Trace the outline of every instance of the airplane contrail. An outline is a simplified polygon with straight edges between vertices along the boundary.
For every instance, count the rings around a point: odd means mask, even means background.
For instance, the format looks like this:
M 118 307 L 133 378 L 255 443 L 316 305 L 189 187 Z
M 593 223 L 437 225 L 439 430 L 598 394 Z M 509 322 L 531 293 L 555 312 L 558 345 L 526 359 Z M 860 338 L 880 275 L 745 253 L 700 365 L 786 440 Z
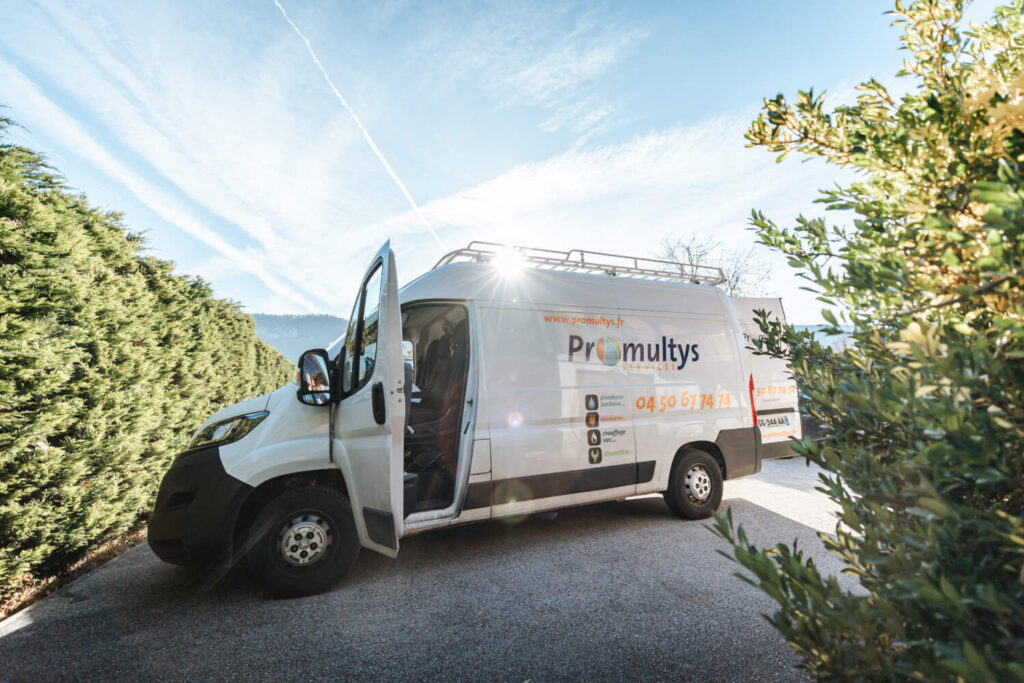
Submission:
M 285 9 L 278 0 L 273 1 L 291 27 L 304 42 L 310 55 L 334 94 L 351 116 L 368 144 L 405 197 L 415 213 L 426 227 L 442 249 L 447 249 L 441 239 L 422 213 L 406 187 L 386 159 L 354 111 L 334 84 L 312 47 L 308 39 L 290 18 Z

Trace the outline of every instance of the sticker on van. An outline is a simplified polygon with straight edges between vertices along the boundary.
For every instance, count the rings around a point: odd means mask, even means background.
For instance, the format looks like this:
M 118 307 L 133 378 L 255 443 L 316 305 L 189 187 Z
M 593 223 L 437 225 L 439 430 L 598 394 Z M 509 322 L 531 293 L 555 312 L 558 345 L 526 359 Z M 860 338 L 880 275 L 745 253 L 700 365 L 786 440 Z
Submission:
M 638 363 L 657 364 L 659 369 L 672 370 L 683 370 L 689 362 L 698 362 L 700 358 L 697 343 L 677 343 L 674 338 L 664 336 L 657 342 L 621 342 L 605 335 L 594 341 L 586 341 L 581 335 L 570 335 L 568 339 L 568 357 L 570 361 L 580 360 L 580 353 L 584 362 L 590 361 L 592 356 L 608 366 L 615 366 L 621 361 L 629 363 L 632 368 Z

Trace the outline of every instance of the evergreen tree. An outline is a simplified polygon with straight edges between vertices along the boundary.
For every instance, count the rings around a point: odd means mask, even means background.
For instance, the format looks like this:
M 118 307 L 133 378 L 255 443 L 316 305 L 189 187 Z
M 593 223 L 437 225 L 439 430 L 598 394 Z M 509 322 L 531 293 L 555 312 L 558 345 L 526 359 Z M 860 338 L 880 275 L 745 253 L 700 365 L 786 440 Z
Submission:
M 118 215 L 95 210 L 82 197 L 72 195 L 35 152 L 6 142 L 4 131 L 12 122 L 0 118 L 0 601 L 30 572 L 52 572 L 75 555 L 134 526 L 147 514 L 163 471 L 202 419 L 221 407 L 272 390 L 291 379 L 291 363 L 255 336 L 253 321 L 235 304 L 214 298 L 204 281 L 172 274 L 172 264 L 144 255 L 141 237 L 126 231 Z

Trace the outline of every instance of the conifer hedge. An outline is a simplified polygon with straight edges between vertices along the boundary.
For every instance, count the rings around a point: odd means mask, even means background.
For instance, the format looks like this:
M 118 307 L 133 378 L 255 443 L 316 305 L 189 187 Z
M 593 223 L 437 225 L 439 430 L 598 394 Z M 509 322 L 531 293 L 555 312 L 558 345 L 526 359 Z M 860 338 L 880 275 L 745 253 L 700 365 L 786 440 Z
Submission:
M 234 303 L 213 297 L 209 286 L 199 279 L 172 274 L 172 263 L 145 256 L 141 237 L 126 230 L 118 215 L 91 208 L 84 197 L 73 195 L 36 152 L 10 143 L 6 133 L 12 121 L 0 118 L 0 602 L 35 573 L 48 574 L 93 545 L 125 532 L 146 515 L 164 470 L 201 421 L 222 406 L 283 386 L 291 377 L 292 363 L 255 336 L 253 320 Z

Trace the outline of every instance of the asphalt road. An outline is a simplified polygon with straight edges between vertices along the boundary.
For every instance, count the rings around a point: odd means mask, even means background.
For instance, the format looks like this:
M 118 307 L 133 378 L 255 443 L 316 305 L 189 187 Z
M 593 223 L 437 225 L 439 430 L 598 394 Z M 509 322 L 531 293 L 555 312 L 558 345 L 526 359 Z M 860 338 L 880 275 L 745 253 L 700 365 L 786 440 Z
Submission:
M 802 680 L 794 653 L 760 615 L 774 611 L 773 601 L 732 575 L 739 568 L 714 551 L 725 546 L 703 523 L 678 521 L 657 496 L 562 511 L 555 519 L 531 518 L 515 524 L 487 522 L 404 539 L 397 561 L 364 550 L 352 573 L 332 592 L 303 599 L 270 599 L 240 570 L 221 577 L 161 563 L 144 544 L 131 550 L 0 625 L 0 679 L 318 679 L 456 679 L 521 681 L 563 679 Z M 819 494 L 813 493 L 814 471 L 795 459 L 766 463 L 762 475 L 727 484 L 725 502 L 760 546 L 799 539 L 825 571 L 838 572 L 838 561 L 822 551 L 814 529 L 834 525 Z

